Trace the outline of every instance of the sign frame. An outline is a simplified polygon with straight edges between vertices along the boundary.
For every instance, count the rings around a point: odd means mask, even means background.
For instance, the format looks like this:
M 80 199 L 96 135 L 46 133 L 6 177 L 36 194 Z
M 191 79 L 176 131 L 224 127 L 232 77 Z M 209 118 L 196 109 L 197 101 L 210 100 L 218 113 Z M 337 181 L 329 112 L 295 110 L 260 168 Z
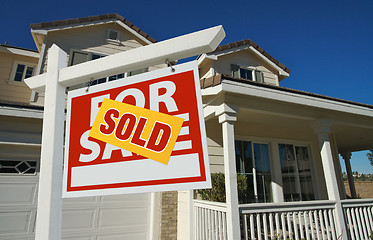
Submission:
M 109 82 L 89 87 L 89 92 L 86 92 L 86 88 L 79 89 L 69 92 L 67 104 L 68 109 L 67 113 L 66 124 L 65 151 L 64 166 L 63 191 L 62 198 L 95 196 L 119 194 L 152 192 L 169 191 L 197 189 L 211 187 L 210 171 L 208 157 L 207 142 L 204 117 L 198 70 L 198 65 L 197 61 L 193 61 L 182 64 L 173 66 L 174 71 L 169 67 Z M 142 185 L 130 187 L 112 187 L 107 184 L 103 183 L 101 188 L 85 190 L 68 191 L 68 187 L 71 186 L 72 180 L 69 162 L 70 140 L 71 135 L 70 131 L 72 118 L 70 108 L 72 104 L 72 99 L 84 97 L 101 92 L 123 87 L 139 84 L 144 84 L 155 79 L 160 79 L 171 78 L 177 74 L 181 74 L 192 71 L 194 88 L 196 95 L 191 97 L 195 99 L 197 106 L 196 112 L 198 116 L 198 120 L 202 153 L 203 159 L 199 159 L 199 170 L 205 179 L 204 181 L 176 181 L 177 177 L 168 183 L 166 177 L 163 184 L 158 183 L 151 185 Z M 158 173 L 161 169 L 169 168 L 173 164 L 166 165 L 147 159 L 151 166 L 156 168 Z M 189 167 L 187 165 L 182 166 L 171 171 L 179 172 Z M 102 164 L 108 166 L 112 164 L 113 168 L 121 165 L 120 163 Z M 78 167 L 75 172 L 81 174 L 80 168 Z M 80 176 L 73 179 L 87 179 Z M 172 175 L 169 170 L 168 176 Z M 143 162 L 144 166 L 149 165 Z M 94 179 L 89 179 L 94 182 Z

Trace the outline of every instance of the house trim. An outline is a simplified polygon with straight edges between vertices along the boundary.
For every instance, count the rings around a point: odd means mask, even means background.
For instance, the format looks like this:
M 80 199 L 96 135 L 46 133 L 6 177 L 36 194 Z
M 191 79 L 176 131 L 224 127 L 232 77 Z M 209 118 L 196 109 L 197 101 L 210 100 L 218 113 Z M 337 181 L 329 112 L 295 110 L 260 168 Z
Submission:
M 307 106 L 352 114 L 355 114 L 369 117 L 373 117 L 373 106 L 369 105 L 351 102 L 343 100 L 330 98 L 325 96 L 310 93 L 273 86 L 267 86 L 263 84 L 252 84 L 247 81 L 244 83 L 231 80 L 222 79 L 221 84 L 213 87 L 202 89 L 202 96 L 215 95 L 221 92 L 227 92 L 246 95 L 279 101 L 295 104 L 305 105 Z
M 1 44 L 0 47 L 0 51 L 3 52 L 15 54 L 28 57 L 39 58 L 39 52 L 35 50 L 28 49 L 17 47 L 6 45 Z

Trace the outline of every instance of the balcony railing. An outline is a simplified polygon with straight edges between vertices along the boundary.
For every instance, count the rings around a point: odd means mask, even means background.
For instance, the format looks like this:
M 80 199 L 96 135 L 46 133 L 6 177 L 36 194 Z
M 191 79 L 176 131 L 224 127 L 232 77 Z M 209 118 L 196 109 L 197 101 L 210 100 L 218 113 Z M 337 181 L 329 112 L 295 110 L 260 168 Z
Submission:
M 344 212 L 345 216 L 345 220 L 349 234 L 350 239 L 353 240 L 366 239 L 370 239 L 373 229 L 373 199 L 355 199 L 353 200 L 342 200 L 342 205 Z

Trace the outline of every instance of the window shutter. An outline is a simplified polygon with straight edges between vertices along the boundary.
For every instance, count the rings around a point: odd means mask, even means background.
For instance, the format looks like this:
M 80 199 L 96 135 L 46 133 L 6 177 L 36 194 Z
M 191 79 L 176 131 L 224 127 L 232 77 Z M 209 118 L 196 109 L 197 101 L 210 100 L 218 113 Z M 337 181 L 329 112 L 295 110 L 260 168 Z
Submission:
M 232 75 L 233 77 L 238 78 L 240 77 L 239 70 L 240 69 L 238 65 L 232 64 L 231 63 L 231 67 Z
M 264 77 L 263 73 L 259 71 L 255 71 L 255 76 L 256 82 L 263 83 L 264 83 Z

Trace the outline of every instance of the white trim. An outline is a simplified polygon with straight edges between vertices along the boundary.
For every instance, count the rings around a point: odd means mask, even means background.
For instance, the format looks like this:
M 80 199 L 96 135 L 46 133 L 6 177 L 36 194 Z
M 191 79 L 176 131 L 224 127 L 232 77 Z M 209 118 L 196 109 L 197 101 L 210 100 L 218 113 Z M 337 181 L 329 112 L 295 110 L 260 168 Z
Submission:
M 41 144 L 32 143 L 16 142 L 10 142 L 0 141 L 0 145 L 14 145 L 18 146 L 33 147 L 41 147 Z
M 0 46 L 0 51 L 10 53 L 24 56 L 28 57 L 39 58 L 39 53 L 31 51 L 32 50 L 21 49 L 9 46 Z
M 366 116 L 373 117 L 373 109 L 369 109 L 369 108 L 352 104 L 334 101 L 335 100 L 324 99 L 317 97 L 309 96 L 296 93 L 286 92 L 280 90 L 251 85 L 232 81 L 228 80 L 224 80 L 218 88 L 212 87 L 206 92 L 202 89 L 202 95 L 204 96 L 212 92 L 228 92 L 245 95 L 252 96 L 284 102 L 303 105 L 318 108 L 341 112 Z
M 27 62 L 23 61 L 14 60 L 11 71 L 10 79 L 9 77 L 8 82 L 10 84 L 19 84 L 24 85 L 24 81 L 26 73 L 28 67 L 33 67 L 32 77 L 35 74 L 37 65 L 36 63 Z M 22 80 L 19 82 L 20 81 L 15 81 L 14 79 L 18 65 L 24 65 L 25 67 L 24 71 L 23 72 Z
M 22 108 L 16 108 L 12 107 L 0 106 L 0 115 L 4 116 L 19 117 L 31 118 L 42 119 L 43 117 L 43 111 L 41 110 L 30 109 Z

